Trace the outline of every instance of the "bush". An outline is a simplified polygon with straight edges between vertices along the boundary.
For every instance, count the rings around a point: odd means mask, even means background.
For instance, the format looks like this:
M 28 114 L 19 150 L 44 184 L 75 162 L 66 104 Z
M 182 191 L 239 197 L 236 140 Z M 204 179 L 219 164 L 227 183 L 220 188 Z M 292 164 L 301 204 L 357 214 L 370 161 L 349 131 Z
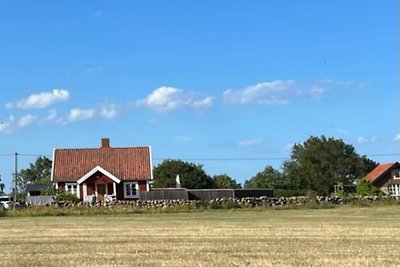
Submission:
M 359 179 L 358 181 L 357 179 L 357 185 L 356 194 L 359 196 L 381 196 L 385 194 L 378 188 L 370 184 L 367 180 L 363 179 Z
M 61 189 L 57 189 L 54 187 L 50 187 L 47 189 L 42 191 L 42 193 L 43 195 L 56 196 L 56 200 L 58 201 L 62 201 L 76 203 L 80 202 L 79 198 L 75 195 L 65 191 Z
M 227 199 L 223 201 L 221 206 L 223 210 L 224 209 L 233 209 L 238 208 L 241 206 L 238 203 L 231 199 Z
M 307 193 L 305 190 L 295 189 L 274 189 L 274 197 L 285 197 L 302 196 L 307 195 Z

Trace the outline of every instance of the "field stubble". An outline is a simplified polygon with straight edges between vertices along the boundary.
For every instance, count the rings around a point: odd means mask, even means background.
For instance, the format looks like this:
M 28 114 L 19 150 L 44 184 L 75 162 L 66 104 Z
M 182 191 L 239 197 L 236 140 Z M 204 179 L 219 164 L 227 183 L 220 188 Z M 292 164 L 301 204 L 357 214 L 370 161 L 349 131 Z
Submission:
M 9 218 L 0 218 L 0 266 L 235 266 L 399 266 L 400 244 L 399 206 L 362 208 L 356 207 L 344 207 L 333 209 L 301 210 L 233 211 L 214 211 L 194 213 L 141 214 L 106 216 L 33 217 Z

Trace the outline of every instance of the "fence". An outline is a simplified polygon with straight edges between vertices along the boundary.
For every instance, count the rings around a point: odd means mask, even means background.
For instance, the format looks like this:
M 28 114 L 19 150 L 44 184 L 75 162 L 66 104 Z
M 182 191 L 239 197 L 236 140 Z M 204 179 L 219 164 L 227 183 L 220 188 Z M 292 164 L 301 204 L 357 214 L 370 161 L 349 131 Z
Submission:
M 184 189 L 152 189 L 152 191 L 141 191 L 140 194 L 140 200 L 178 200 L 176 199 L 183 200 L 189 200 L 188 194 L 188 190 Z
M 32 205 L 37 206 L 50 204 L 54 202 L 55 200 L 55 196 L 27 196 L 25 201 L 27 205 Z

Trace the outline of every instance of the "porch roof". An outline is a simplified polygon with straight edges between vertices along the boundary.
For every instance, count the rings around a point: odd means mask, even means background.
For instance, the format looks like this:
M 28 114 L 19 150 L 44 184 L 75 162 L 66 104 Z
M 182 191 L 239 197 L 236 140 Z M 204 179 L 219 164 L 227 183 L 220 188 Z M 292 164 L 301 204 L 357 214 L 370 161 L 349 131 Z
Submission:
M 94 168 L 78 180 L 77 183 L 80 184 L 87 180 L 89 178 L 94 174 L 97 172 L 100 172 L 107 176 L 109 178 L 116 183 L 120 183 L 122 181 L 116 177 L 101 167 L 99 166 L 97 166 Z

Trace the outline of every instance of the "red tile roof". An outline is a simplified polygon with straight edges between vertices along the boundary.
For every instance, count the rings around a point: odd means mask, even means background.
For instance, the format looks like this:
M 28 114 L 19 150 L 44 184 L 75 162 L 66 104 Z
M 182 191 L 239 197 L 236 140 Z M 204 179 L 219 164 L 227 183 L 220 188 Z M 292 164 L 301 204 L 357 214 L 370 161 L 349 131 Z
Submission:
M 52 175 L 53 181 L 76 181 L 82 177 L 98 165 L 121 180 L 149 180 L 152 178 L 151 171 L 151 162 L 150 147 L 128 147 L 120 148 L 104 147 L 100 148 L 68 149 L 55 149 L 53 159 L 53 171 Z
M 399 163 L 396 162 L 392 162 L 394 163 L 386 163 L 380 164 L 374 169 L 366 175 L 365 179 L 372 183 L 379 178 L 389 170 L 395 165 Z

